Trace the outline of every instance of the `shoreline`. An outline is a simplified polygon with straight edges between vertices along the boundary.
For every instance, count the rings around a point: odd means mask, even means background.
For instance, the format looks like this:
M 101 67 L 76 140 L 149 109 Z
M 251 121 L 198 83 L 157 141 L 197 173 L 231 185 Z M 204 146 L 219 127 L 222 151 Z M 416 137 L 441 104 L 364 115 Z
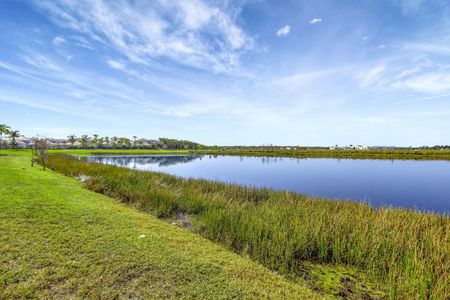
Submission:
M 424 293 L 439 298 L 449 285 L 448 271 L 442 264 L 442 260 L 450 262 L 450 255 L 445 247 L 450 239 L 450 219 L 447 215 L 393 208 L 376 209 L 368 205 L 357 202 L 328 200 L 292 193 L 232 185 L 199 179 L 184 179 L 171 175 L 133 170 L 109 165 L 93 164 L 75 160 L 67 156 L 54 155 L 52 161 L 56 170 L 70 176 L 88 175 L 92 177 L 84 183 L 90 189 L 139 208 L 163 219 L 186 213 L 194 222 L 194 231 L 209 239 L 223 244 L 237 253 L 242 253 L 269 268 L 282 274 L 302 276 L 299 264 L 303 261 L 313 261 L 323 263 L 339 263 L 365 270 L 379 281 L 377 286 L 388 294 L 394 293 L 403 296 L 418 297 Z M 433 282 L 427 281 L 431 273 Z M 396 281 L 388 281 L 394 275 Z M 436 246 L 429 249 L 428 244 Z

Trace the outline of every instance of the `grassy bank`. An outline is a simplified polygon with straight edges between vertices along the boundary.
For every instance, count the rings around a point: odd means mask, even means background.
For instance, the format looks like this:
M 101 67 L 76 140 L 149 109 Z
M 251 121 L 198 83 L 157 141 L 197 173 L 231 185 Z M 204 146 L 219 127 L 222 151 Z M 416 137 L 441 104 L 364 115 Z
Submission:
M 314 158 L 323 158 L 374 159 L 402 159 L 425 160 L 450 160 L 450 150 L 426 150 L 404 149 L 382 150 L 341 150 L 319 149 L 299 149 L 295 150 L 279 149 L 270 149 L 266 150 L 255 148 L 251 149 L 229 149 L 207 150 L 196 151 L 199 153 L 218 155 L 229 155 L 252 156 L 281 157 Z
M 417 298 L 446 299 L 450 294 L 450 220 L 448 216 L 414 212 L 400 209 L 385 209 L 377 210 L 365 204 L 315 199 L 293 193 L 280 192 L 229 185 L 201 180 L 189 180 L 163 174 L 134 171 L 116 167 L 88 163 L 59 155 L 52 158 L 54 165 L 58 171 L 70 176 L 87 175 L 92 177 L 86 182 L 88 188 L 115 198 L 163 218 L 186 213 L 194 219 L 193 230 L 212 240 L 217 241 L 238 252 L 246 255 L 272 269 L 288 275 L 308 276 L 304 262 L 316 262 L 347 265 L 363 270 L 372 277 L 377 279 L 377 288 L 384 290 L 389 298 Z M 341 281 L 353 281 L 351 276 Z M 363 293 L 361 297 L 371 296 Z
M 230 298 L 315 299 L 318 295 L 302 285 L 292 283 L 248 259 L 239 256 L 197 235 L 130 208 L 102 195 L 84 189 L 79 181 L 59 174 L 30 167 L 28 156 L 22 156 L 23 151 L 7 151 L 17 156 L 3 156 L 8 152 L 0 150 L 0 232 L 0 299 L 61 298 L 89 298 L 93 299 L 138 298 L 187 298 L 226 299 Z

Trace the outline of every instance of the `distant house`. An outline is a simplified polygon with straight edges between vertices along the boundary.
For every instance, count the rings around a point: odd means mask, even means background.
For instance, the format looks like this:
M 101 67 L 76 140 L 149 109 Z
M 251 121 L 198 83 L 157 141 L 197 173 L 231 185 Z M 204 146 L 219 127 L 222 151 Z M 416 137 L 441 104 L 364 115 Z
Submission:
M 68 148 L 69 144 L 66 140 L 62 139 L 58 139 L 50 138 L 48 140 L 47 138 L 48 147 L 51 148 L 57 148 L 61 149 Z
M 358 145 L 354 146 L 354 149 L 359 150 L 368 150 L 368 147 L 366 146 L 361 145 Z
M 32 148 L 33 144 L 33 140 L 31 138 L 21 137 L 23 138 L 19 138 L 16 142 L 17 142 L 17 146 L 15 147 L 22 148 Z
M 339 149 L 348 150 L 368 150 L 369 148 L 368 146 L 360 145 L 353 145 L 345 146 L 341 147 L 337 145 L 329 147 L 330 150 L 341 150 Z
M 141 139 L 137 139 L 135 142 L 136 146 L 143 148 L 155 148 L 160 144 L 159 140 L 154 140 L 142 138 Z

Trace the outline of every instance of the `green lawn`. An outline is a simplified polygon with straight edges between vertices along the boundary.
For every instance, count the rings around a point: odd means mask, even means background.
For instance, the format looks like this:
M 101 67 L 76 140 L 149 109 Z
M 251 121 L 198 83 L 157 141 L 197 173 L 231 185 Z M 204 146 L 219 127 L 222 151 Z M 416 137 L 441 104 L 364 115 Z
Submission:
M 36 167 L 31 169 L 28 155 L 6 156 L 0 154 L 0 298 L 123 298 L 246 298 L 299 299 L 318 298 L 317 294 L 300 284 L 295 284 L 259 265 L 197 235 L 125 206 L 107 197 L 85 190 L 77 180 Z M 12 152 L 18 154 L 25 152 Z

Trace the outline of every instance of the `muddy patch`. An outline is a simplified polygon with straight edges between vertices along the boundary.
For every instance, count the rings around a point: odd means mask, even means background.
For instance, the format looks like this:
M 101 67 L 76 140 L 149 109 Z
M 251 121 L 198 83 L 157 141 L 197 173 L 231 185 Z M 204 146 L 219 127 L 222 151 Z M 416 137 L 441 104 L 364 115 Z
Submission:
M 171 223 L 173 225 L 174 225 L 190 230 L 192 230 L 192 223 L 191 219 L 187 213 L 183 212 L 177 212 L 174 214 L 174 218 Z
M 80 175 L 77 177 L 80 182 L 85 182 L 91 178 L 91 176 L 84 175 Z

